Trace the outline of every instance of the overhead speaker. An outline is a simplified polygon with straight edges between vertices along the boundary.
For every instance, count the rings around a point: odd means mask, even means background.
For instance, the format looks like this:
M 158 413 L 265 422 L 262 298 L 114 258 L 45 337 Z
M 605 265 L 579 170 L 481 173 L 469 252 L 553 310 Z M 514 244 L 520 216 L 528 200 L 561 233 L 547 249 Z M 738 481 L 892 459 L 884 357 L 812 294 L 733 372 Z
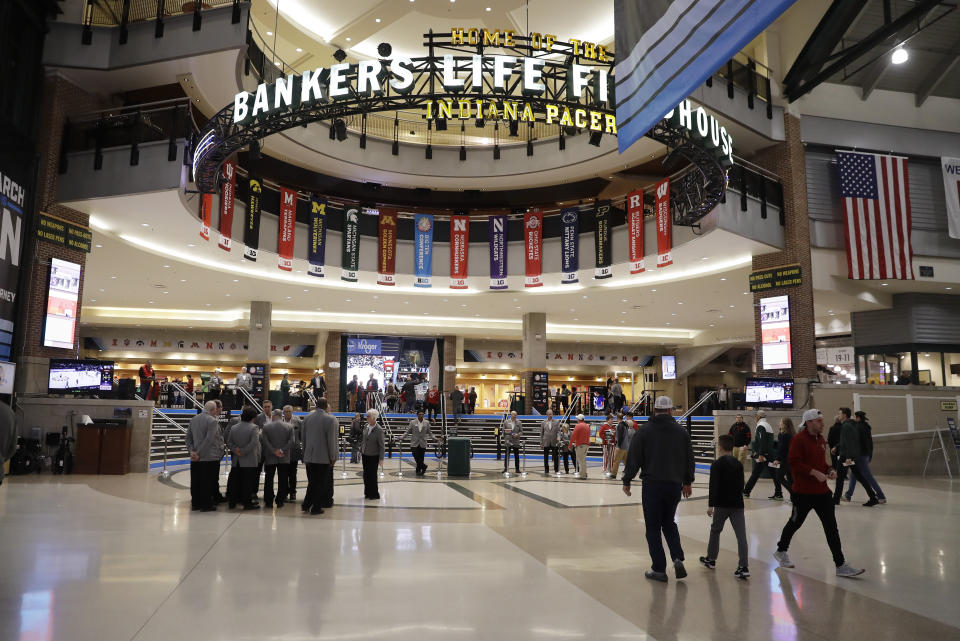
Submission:
M 361 133 L 359 145 L 361 149 L 366 149 L 367 136 L 365 132 L 362 135 Z
M 261 159 L 261 147 L 259 141 L 252 141 L 249 146 L 249 152 L 248 156 L 251 161 L 255 161 Z
M 509 123 L 509 136 L 514 137 L 518 137 L 518 122 L 515 120 L 511 120 Z
M 493 149 L 493 156 L 494 160 L 500 160 L 501 155 L 500 146 L 496 144 Z
M 344 120 L 338 118 L 334 123 L 336 138 L 339 141 L 345 141 L 347 138 L 347 134 L 346 125 Z
M 559 137 L 559 149 L 560 151 L 564 151 L 566 146 L 565 139 L 565 137 L 561 131 L 561 133 Z
M 485 122 L 483 118 L 477 118 L 475 123 L 477 128 L 481 128 L 480 129 L 484 128 L 485 124 Z
M 397 156 L 399 155 L 399 145 L 398 141 L 394 140 L 392 144 L 392 155 Z
M 534 149 L 532 140 L 528 140 L 527 142 L 526 149 L 526 153 L 528 157 L 533 156 L 534 154 Z
M 426 147 L 425 152 L 425 158 L 428 160 L 432 159 L 433 155 L 433 153 L 432 144 L 428 144 Z
M 466 161 L 467 154 L 465 145 L 461 145 L 460 148 L 459 157 L 460 161 Z
M 342 49 L 338 48 L 333 55 L 334 59 L 339 63 L 342 63 L 347 57 L 347 55 Z
M 591 132 L 589 139 L 589 144 L 599 148 L 602 137 L 602 132 Z
M 437 119 L 436 122 L 436 130 L 439 131 L 446 131 L 447 129 L 447 123 L 446 119 Z
M 392 53 L 392 48 L 391 44 L 385 42 L 379 44 L 377 48 L 378 55 L 382 58 L 388 58 Z

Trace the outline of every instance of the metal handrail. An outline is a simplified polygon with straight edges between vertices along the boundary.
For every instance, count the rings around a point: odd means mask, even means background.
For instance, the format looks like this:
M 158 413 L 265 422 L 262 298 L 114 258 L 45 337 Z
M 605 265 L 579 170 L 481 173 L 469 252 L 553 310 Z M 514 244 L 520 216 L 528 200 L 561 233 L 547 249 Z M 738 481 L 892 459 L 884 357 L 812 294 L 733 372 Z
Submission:
M 162 418 L 167 422 L 177 428 L 182 433 L 186 434 L 187 430 L 183 426 L 176 422 L 158 408 L 154 407 L 153 409 L 153 413 L 160 416 Z M 143 401 L 145 400 L 138 394 L 134 394 L 135 399 Z
M 683 414 L 681 415 L 680 419 L 685 419 L 692 415 L 694 411 L 702 405 L 709 399 L 711 398 L 717 393 L 716 390 L 712 390 L 702 395 L 700 399 Z
M 634 413 L 638 410 L 639 407 L 643 404 L 644 400 L 650 397 L 649 392 L 644 391 L 641 395 L 640 399 L 635 403 L 631 406 L 630 411 Z
M 246 399 L 251 404 L 261 413 L 263 412 L 263 407 L 245 388 L 239 387 L 235 385 L 235 390 L 240 391 Z
M 204 408 L 203 404 L 200 403 L 193 394 L 188 393 L 180 384 L 174 381 L 167 381 L 167 386 L 172 387 L 180 392 L 184 396 L 190 399 L 197 408 L 203 410 Z

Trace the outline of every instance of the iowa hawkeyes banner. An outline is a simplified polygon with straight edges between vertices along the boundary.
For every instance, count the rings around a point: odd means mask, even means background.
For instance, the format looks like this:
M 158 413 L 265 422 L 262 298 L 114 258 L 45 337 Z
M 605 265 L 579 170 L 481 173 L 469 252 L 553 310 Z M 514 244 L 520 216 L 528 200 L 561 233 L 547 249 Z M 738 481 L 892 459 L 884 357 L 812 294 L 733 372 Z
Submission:
M 469 217 L 465 215 L 453 215 L 450 222 L 450 289 L 467 289 L 469 237 Z
M 611 245 L 609 215 L 611 206 L 609 201 L 605 201 L 595 204 L 595 244 L 596 258 L 594 279 L 604 279 L 612 277 L 611 258 Z
M 327 221 L 326 220 L 327 200 L 311 196 L 310 234 L 308 240 L 308 274 L 317 277 L 324 277 L 325 250 Z
M 672 264 L 672 222 L 670 214 L 670 182 L 668 178 L 655 185 L 655 208 L 657 231 L 657 245 L 658 249 L 657 264 L 658 269 Z
M 202 194 L 200 200 L 200 236 L 205 240 L 210 240 L 210 230 L 212 215 L 212 194 Z
M 345 210 L 342 234 L 342 256 L 341 279 L 350 282 L 356 282 L 358 278 L 359 258 L 359 242 L 358 223 L 359 209 L 355 207 L 349 207 Z
M 258 256 L 261 209 L 262 183 L 258 179 L 251 177 L 249 180 L 247 206 L 244 231 L 244 258 L 255 262 Z
M 292 271 L 292 262 L 293 256 L 297 201 L 297 192 L 281 187 L 281 193 L 278 238 L 278 268 L 285 271 Z
M 630 274 L 637 274 L 645 271 L 644 260 L 644 229 L 643 206 L 643 191 L 633 191 L 628 194 L 626 199 L 627 205 L 627 224 Z
M 397 236 L 397 214 L 394 210 L 382 209 L 379 216 L 378 241 L 378 275 L 377 284 L 391 286 L 395 285 L 395 271 Z
M 490 290 L 504 290 L 508 288 L 507 279 L 507 215 L 490 216 L 488 224 L 490 270 Z
M 542 272 L 542 245 L 543 241 L 542 234 L 542 213 L 538 208 L 524 213 L 524 240 L 526 269 L 525 274 L 525 287 L 539 287 L 543 285 Z
M 415 224 L 414 243 L 414 287 L 428 288 L 432 286 L 432 259 L 434 219 L 433 215 L 417 214 L 414 220 Z
M 579 208 L 566 208 L 561 211 L 562 232 L 561 237 L 561 284 L 578 284 L 579 260 Z
M 228 159 L 223 166 L 223 179 L 221 183 L 220 202 L 219 235 L 218 247 L 227 251 L 231 251 L 232 243 L 232 229 L 235 199 L 236 171 L 236 164 Z

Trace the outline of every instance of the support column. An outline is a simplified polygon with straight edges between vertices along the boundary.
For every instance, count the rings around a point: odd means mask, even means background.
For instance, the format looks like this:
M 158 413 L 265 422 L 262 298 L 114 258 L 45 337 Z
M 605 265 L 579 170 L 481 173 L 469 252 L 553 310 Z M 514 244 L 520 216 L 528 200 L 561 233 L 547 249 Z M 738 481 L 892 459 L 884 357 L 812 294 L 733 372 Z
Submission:
M 442 377 L 441 393 L 448 397 L 453 388 L 457 384 L 456 375 L 456 370 L 452 371 L 447 371 L 447 366 L 451 366 L 456 367 L 458 354 L 457 349 L 458 342 L 462 340 L 455 336 L 445 336 L 443 339 L 443 348 Z
M 346 362 L 341 363 L 339 368 L 331 368 L 329 364 L 339 362 L 341 358 L 341 342 L 342 336 L 341 332 L 329 332 L 326 339 L 322 367 L 327 388 L 326 393 L 330 411 L 340 411 L 340 387 L 341 369 L 346 367 Z
M 524 403 L 524 413 L 528 415 L 533 412 L 533 371 L 546 371 L 546 314 L 541 312 L 530 312 L 524 314 L 522 320 L 522 351 Z
M 270 380 L 270 355 L 272 324 L 272 303 L 268 301 L 251 301 L 250 305 L 248 339 L 248 350 L 247 357 L 248 363 L 264 363 L 263 393 L 260 402 L 269 398 Z

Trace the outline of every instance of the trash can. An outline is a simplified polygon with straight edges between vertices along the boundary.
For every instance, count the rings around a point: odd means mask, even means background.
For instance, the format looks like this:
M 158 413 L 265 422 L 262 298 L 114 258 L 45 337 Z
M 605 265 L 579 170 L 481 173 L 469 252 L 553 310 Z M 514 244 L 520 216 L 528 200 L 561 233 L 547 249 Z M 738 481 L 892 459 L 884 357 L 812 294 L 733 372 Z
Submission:
M 461 437 L 452 437 L 448 439 L 448 454 L 447 472 L 448 476 L 455 477 L 469 477 L 470 473 L 470 455 L 472 446 L 469 438 Z

